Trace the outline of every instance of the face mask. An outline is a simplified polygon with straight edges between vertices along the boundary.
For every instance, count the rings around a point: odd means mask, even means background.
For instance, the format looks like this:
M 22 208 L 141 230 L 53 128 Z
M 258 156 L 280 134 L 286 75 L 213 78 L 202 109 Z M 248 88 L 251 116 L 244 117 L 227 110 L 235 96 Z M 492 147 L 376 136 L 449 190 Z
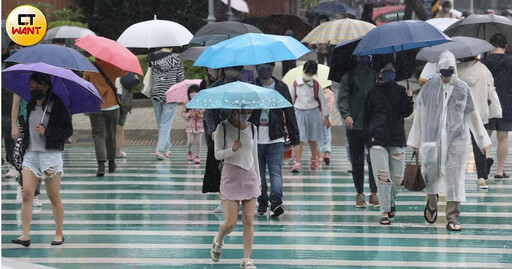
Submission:
M 361 56 L 359 59 L 359 63 L 361 63 L 363 65 L 369 65 L 371 61 L 371 58 L 368 56 Z
M 307 81 L 311 81 L 312 79 L 312 77 L 305 74 L 303 74 L 303 80 Z
M 443 77 L 448 78 L 452 76 L 454 72 L 454 70 L 452 69 L 441 69 L 439 70 L 440 72 Z
M 258 66 L 257 69 L 258 77 L 262 80 L 267 80 L 271 78 L 273 70 L 273 69 L 271 66 L 270 68 L 265 66 Z
M 35 100 L 40 100 L 44 98 L 44 95 L 43 90 L 38 89 L 36 90 L 30 90 L 30 94 L 32 99 Z
M 396 77 L 396 73 L 390 70 L 388 70 L 381 73 L 381 77 L 383 82 L 386 83 L 394 81 Z
M 242 70 L 228 69 L 224 72 L 226 73 L 226 77 L 232 79 L 239 79 L 242 75 Z
M 250 118 L 251 114 L 239 114 L 237 118 L 237 119 L 241 124 L 245 124 L 248 120 Z

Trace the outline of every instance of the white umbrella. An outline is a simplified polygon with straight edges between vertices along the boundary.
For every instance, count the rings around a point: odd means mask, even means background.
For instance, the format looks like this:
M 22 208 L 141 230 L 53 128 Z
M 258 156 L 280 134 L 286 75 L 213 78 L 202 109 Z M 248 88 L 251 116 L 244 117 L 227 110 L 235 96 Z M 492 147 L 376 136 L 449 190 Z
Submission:
M 127 28 L 116 41 L 128 48 L 150 48 L 165 47 L 182 46 L 188 44 L 193 37 L 192 33 L 180 24 L 171 21 L 163 20 L 157 20 L 155 15 L 155 19 L 134 24 Z
M 441 31 L 443 31 L 456 22 L 460 20 L 459 19 L 453 18 L 434 18 L 426 21 L 428 23 L 435 27 Z
M 231 0 L 231 7 L 236 10 L 241 11 L 239 12 L 249 13 L 249 9 L 247 3 L 243 0 Z M 227 5 L 228 4 L 228 0 L 222 0 L 220 1 Z
M 86 28 L 79 27 L 75 26 L 61 26 L 59 27 L 55 27 L 48 30 L 45 35 L 44 40 L 59 39 L 76 39 L 89 35 L 96 35 L 94 32 Z

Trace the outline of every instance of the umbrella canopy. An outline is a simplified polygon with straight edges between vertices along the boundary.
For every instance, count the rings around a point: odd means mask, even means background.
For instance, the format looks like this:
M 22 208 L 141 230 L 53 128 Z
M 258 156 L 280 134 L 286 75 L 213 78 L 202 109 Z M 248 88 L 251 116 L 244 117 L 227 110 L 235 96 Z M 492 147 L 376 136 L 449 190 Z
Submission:
M 500 33 L 506 36 L 507 40 L 512 40 L 512 21 L 506 17 L 497 15 L 484 14 L 486 15 L 471 15 L 466 18 L 465 19 L 453 24 L 448 28 L 444 32 L 449 36 L 467 36 L 482 39 L 489 41 L 492 36 L 497 33 Z
M 357 58 L 352 55 L 352 54 L 356 47 L 359 43 L 362 37 L 361 37 L 341 43 L 334 48 L 333 51 L 329 73 L 328 78 L 333 81 L 340 82 L 344 74 L 357 65 Z
M 231 0 L 231 8 L 232 8 L 238 11 L 246 13 L 249 13 L 249 8 L 247 4 L 244 0 Z M 228 4 L 228 0 L 221 0 L 221 2 L 227 5 Z
M 255 85 L 238 81 L 226 84 L 201 91 L 191 100 L 187 103 L 186 107 L 190 109 L 270 109 L 290 107 L 293 106 L 280 93 L 274 90 Z
M 47 31 L 43 40 L 62 39 L 77 39 L 84 36 L 91 35 L 96 35 L 94 32 L 86 28 L 79 27 L 75 26 L 58 26 L 60 27 L 55 27 L 50 29 Z
M 219 22 L 208 24 L 199 29 L 194 36 L 190 42 L 190 43 L 197 44 L 205 46 L 210 46 L 231 38 L 237 36 L 248 33 L 262 33 L 261 30 L 252 25 L 233 21 L 226 21 L 224 22 Z
M 196 47 L 191 47 L 189 48 L 179 55 L 179 58 L 187 60 L 195 61 L 207 48 L 206 46 L 194 46 Z
M 331 80 L 328 79 L 328 76 L 330 69 L 328 66 L 322 64 L 318 64 L 318 68 L 317 75 L 314 76 L 314 80 L 315 78 L 323 88 L 333 85 L 332 84 Z M 282 79 L 283 82 L 285 82 L 290 90 L 293 89 L 293 83 L 295 80 L 303 75 L 303 65 L 296 67 L 287 72 L 285 76 Z
M 27 47 L 8 57 L 5 61 L 7 62 L 24 63 L 22 64 L 43 62 L 44 63 L 55 66 L 80 71 L 86 71 L 99 72 L 96 68 L 86 57 L 74 49 L 62 46 L 50 44 L 38 44 L 38 45 Z
M 199 86 L 202 80 L 201 79 L 197 79 L 189 80 L 191 79 L 187 79 L 175 84 L 169 88 L 166 92 L 166 103 L 177 102 L 182 103 L 186 103 L 189 101 L 187 92 L 189 87 L 194 84 Z
M 405 21 L 392 22 L 375 28 L 366 34 L 355 49 L 353 54 L 358 56 L 367 55 L 395 53 L 401 51 L 430 46 L 434 46 L 440 44 L 450 41 L 450 38 L 445 35 L 433 26 L 423 21 L 416 21 L 411 20 Z
M 432 62 L 438 62 L 439 56 L 441 52 L 447 50 L 453 53 L 456 58 L 459 59 L 476 56 L 483 53 L 491 51 L 496 48 L 488 42 L 484 40 L 470 37 L 459 36 L 457 37 L 452 37 L 452 42 L 450 42 L 431 47 L 424 48 L 420 50 L 416 57 L 417 60 Z
M 457 22 L 461 20 L 453 18 L 434 18 L 426 21 L 428 23 L 435 27 L 441 31 L 443 31 L 447 29 L 448 27 Z
M 29 83 L 32 72 L 38 72 L 50 75 L 52 86 L 52 93 L 57 95 L 63 102 L 70 114 L 93 112 L 99 112 L 102 100 L 99 94 L 93 84 L 84 80 L 75 74 L 70 70 L 42 63 L 35 63 L 31 64 L 17 64 L 2 71 L 2 87 L 3 87 L 18 95 L 28 102 L 31 100 Z
M 208 67 L 215 69 L 232 66 L 255 65 L 264 63 L 288 60 L 295 60 L 309 51 L 309 49 L 292 37 L 284 36 L 262 34 L 248 33 L 219 43 L 210 47 L 203 52 L 193 65 Z
M 155 19 L 137 23 L 130 26 L 121 34 L 117 41 L 119 43 L 128 48 L 152 48 L 167 47 L 182 46 L 188 44 L 193 37 L 192 33 L 179 23 L 166 20 L 159 20 Z
M 299 40 L 303 39 L 312 29 L 310 25 L 298 17 L 294 15 L 277 14 L 273 14 L 268 17 L 262 21 L 257 24 L 258 28 L 262 30 L 265 34 L 284 35 L 287 30 L 291 29 L 294 33 L 293 37 Z
M 331 17 L 336 17 L 339 15 L 351 15 L 355 17 L 357 16 L 357 12 L 347 4 L 334 0 L 332 1 L 324 1 L 319 3 L 318 7 L 314 8 L 311 12 L 317 13 Z
M 125 47 L 117 42 L 103 37 L 95 36 L 86 36 L 76 40 L 75 44 L 79 47 L 90 53 L 91 55 L 95 57 L 111 64 L 123 70 L 143 75 L 143 74 L 138 58 L 131 52 Z
M 363 21 L 351 19 L 342 19 L 328 22 L 320 25 L 313 29 L 306 37 L 302 39 L 302 42 L 312 44 L 324 43 L 331 44 L 337 44 L 351 40 L 363 36 L 371 30 L 375 28 L 375 25 Z

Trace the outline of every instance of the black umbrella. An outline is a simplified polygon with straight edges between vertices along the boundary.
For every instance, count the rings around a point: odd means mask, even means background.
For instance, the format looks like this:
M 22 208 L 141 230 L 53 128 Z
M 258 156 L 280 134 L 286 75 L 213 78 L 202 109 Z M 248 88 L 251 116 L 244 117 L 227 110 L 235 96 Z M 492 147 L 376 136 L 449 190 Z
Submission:
M 208 24 L 199 29 L 194 36 L 190 42 L 190 43 L 194 44 L 198 44 L 204 46 L 210 46 L 239 35 L 247 33 L 262 33 L 262 31 L 252 25 L 233 21 L 226 21 L 224 22 L 219 22 Z
M 189 60 L 194 61 L 199 57 L 202 52 L 208 48 L 207 46 L 194 46 L 196 47 L 191 47 L 189 48 L 179 55 L 179 58 Z
M 291 29 L 294 33 L 293 37 L 301 41 L 312 29 L 310 25 L 298 17 L 294 15 L 277 14 L 273 14 L 257 24 L 258 28 L 262 30 L 265 34 L 284 35 L 287 30 Z
M 343 75 L 349 72 L 357 63 L 357 57 L 352 55 L 355 48 L 359 43 L 362 37 L 361 37 L 345 42 L 341 43 L 334 48 L 333 51 L 328 79 L 332 81 L 340 82 Z
M 471 15 L 464 19 L 460 21 L 453 24 L 444 31 L 444 33 L 451 37 L 452 36 L 465 36 L 477 38 L 482 39 L 489 41 L 492 36 L 497 33 L 501 33 L 506 37 L 508 41 L 512 40 L 512 21 L 506 17 L 495 15 L 486 14 L 484 15 Z

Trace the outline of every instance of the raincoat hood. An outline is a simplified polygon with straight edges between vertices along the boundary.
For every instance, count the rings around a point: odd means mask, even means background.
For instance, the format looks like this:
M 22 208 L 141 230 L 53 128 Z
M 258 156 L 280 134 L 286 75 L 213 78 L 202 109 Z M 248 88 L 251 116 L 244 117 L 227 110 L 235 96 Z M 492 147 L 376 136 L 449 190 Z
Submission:
M 444 69 L 454 69 L 454 73 L 451 77 L 450 84 L 454 84 L 457 80 L 458 79 L 457 66 L 457 62 L 455 57 L 450 51 L 444 50 L 446 51 L 441 52 L 437 66 L 437 70 L 440 76 L 439 70 Z

